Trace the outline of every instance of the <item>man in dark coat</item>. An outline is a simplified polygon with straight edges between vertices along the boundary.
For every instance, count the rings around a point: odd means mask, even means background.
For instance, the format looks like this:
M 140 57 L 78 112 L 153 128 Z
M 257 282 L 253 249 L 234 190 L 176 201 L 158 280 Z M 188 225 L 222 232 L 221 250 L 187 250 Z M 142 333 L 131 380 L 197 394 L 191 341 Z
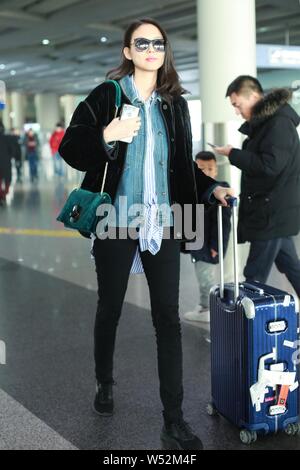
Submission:
M 11 181 L 12 174 L 11 165 L 11 160 L 13 156 L 13 148 L 12 143 L 9 136 L 4 135 L 5 129 L 1 121 L 0 123 L 0 206 L 5 205 L 6 201 L 6 197 L 8 193 Z
M 15 162 L 15 166 L 17 174 L 17 181 L 18 183 L 22 183 L 22 168 L 23 164 L 22 157 L 21 140 L 19 131 L 15 128 L 12 128 L 11 131 L 10 136 L 14 150 L 14 154 L 13 157 Z
M 300 143 L 296 127 L 300 124 L 300 117 L 288 103 L 292 93 L 287 89 L 275 89 L 264 97 L 262 87 L 258 80 L 250 76 L 240 76 L 232 82 L 227 91 L 227 96 L 236 110 L 246 121 L 238 131 L 248 136 L 240 150 L 229 146 L 215 148 L 218 153 L 228 156 L 231 164 L 242 170 L 238 233 L 238 243 L 251 242 L 250 251 L 244 272 L 247 281 L 255 280 L 265 283 L 274 261 L 280 272 L 285 274 L 300 297 L 300 262 L 291 236 L 298 235 L 300 228 Z

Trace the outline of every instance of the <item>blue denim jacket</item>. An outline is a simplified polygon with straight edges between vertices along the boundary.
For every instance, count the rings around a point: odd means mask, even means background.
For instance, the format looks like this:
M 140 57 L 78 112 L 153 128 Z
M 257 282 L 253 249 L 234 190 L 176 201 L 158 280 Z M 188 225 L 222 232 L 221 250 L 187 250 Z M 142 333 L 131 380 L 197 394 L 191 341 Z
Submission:
M 146 117 L 145 104 L 138 95 L 132 83 L 132 77 L 128 75 L 120 79 L 120 84 L 124 92 L 132 104 L 140 108 L 141 126 L 138 133 L 128 145 L 123 171 L 120 179 L 114 203 L 116 214 L 116 220 L 109 219 L 108 225 L 113 226 L 121 226 L 126 227 L 135 219 L 139 213 L 134 210 L 133 213 L 128 215 L 128 208 L 134 204 L 144 204 L 144 165 L 146 145 L 149 145 L 146 129 Z M 153 158 L 155 169 L 155 183 L 157 199 L 157 203 L 166 209 L 160 214 L 159 223 L 164 226 L 169 226 L 173 225 L 173 218 L 170 208 L 168 181 L 168 147 L 167 134 L 163 118 L 160 109 L 160 97 L 155 91 L 149 99 L 152 99 L 150 110 L 154 143 L 154 151 Z M 119 200 L 119 196 L 127 196 L 127 205 Z M 143 222 L 143 216 L 139 220 Z M 124 212 L 121 208 L 125 208 Z

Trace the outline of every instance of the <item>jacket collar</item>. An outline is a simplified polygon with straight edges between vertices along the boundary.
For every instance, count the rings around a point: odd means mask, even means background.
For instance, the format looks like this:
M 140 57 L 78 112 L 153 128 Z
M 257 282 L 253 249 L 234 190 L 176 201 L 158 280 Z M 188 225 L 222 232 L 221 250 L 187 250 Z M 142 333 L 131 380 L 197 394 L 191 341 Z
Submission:
M 299 116 L 294 110 L 288 103 L 292 95 L 290 90 L 286 88 L 280 88 L 274 90 L 268 94 L 263 98 L 257 102 L 252 111 L 252 116 L 250 120 L 245 122 L 239 129 L 240 132 L 249 136 L 253 133 L 254 129 L 260 126 L 266 121 L 271 118 L 275 115 L 284 115 L 290 119 L 291 119 L 295 126 L 298 126 L 299 122 Z
M 144 101 L 139 95 L 137 88 L 135 84 L 133 75 L 126 75 L 120 79 L 120 85 L 130 102 L 134 105 L 134 104 L 143 103 Z M 161 97 L 160 96 L 157 92 L 158 91 L 154 90 L 148 100 L 157 100 L 161 101 Z

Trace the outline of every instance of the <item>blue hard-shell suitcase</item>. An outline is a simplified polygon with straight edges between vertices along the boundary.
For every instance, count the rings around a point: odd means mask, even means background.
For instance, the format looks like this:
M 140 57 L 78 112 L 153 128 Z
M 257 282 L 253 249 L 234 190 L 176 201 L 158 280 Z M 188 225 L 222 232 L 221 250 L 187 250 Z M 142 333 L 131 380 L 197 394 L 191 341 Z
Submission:
M 299 343 L 299 301 L 297 297 L 275 288 L 258 283 L 238 283 L 237 250 L 236 198 L 230 200 L 233 211 L 234 275 L 234 283 L 224 285 L 224 274 L 222 240 L 222 206 L 219 207 L 219 253 L 221 273 L 220 285 L 212 288 L 210 295 L 211 337 L 211 374 L 212 400 L 208 407 L 208 414 L 220 414 L 226 418 L 241 429 L 240 436 L 242 443 L 249 444 L 255 441 L 258 433 L 275 433 L 281 429 L 290 435 L 299 434 L 299 364 L 300 358 Z

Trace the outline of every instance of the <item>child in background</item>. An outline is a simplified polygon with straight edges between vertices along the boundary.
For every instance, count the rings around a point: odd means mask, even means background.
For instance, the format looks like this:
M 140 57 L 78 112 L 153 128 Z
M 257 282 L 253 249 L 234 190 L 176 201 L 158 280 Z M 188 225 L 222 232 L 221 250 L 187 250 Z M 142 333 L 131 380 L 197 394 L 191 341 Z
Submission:
M 215 283 L 215 265 L 219 263 L 218 250 L 218 225 L 217 220 L 218 204 L 205 207 L 204 218 L 204 243 L 202 248 L 191 252 L 191 257 L 195 267 L 195 271 L 199 287 L 200 298 L 199 303 L 193 311 L 188 312 L 183 315 L 184 319 L 191 321 L 210 322 L 209 303 L 209 293 L 211 288 Z M 211 152 L 203 151 L 196 154 L 196 162 L 199 168 L 208 176 L 217 179 L 218 169 L 215 155 Z M 227 249 L 231 227 L 231 208 L 223 208 L 223 233 L 224 257 Z M 221 185 L 229 187 L 228 183 L 222 181 Z

